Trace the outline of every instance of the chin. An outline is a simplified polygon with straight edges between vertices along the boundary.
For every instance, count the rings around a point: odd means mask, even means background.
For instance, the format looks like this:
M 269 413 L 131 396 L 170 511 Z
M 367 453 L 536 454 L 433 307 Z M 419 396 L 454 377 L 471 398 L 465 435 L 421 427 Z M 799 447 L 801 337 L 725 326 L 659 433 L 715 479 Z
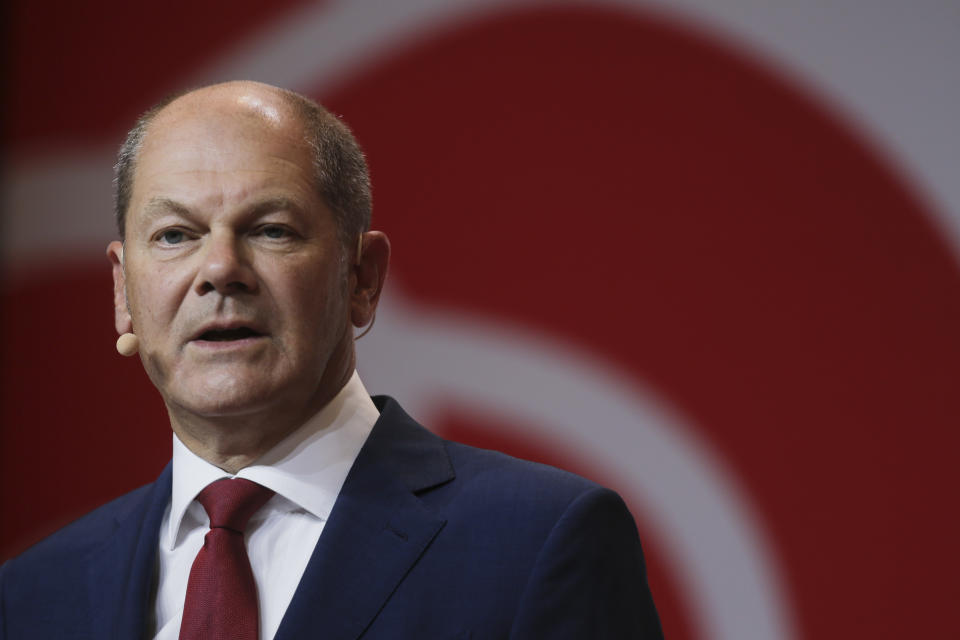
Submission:
M 180 389 L 169 389 L 168 397 L 173 403 L 189 413 L 201 417 L 227 417 L 253 413 L 268 408 L 270 404 L 275 403 L 278 396 L 277 389 L 270 385 L 265 385 L 261 375 L 259 380 L 251 385 L 251 381 L 235 377 L 207 378 L 195 384 L 182 384 Z

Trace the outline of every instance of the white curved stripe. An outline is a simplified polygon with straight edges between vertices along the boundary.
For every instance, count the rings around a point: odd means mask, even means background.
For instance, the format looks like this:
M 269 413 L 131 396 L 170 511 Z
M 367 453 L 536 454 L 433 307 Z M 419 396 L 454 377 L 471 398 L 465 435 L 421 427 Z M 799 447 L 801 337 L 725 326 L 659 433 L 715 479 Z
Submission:
M 580 351 L 546 339 L 459 315 L 410 308 L 403 303 L 392 282 L 393 295 L 383 301 L 375 330 L 358 342 L 360 369 L 370 392 L 386 391 L 398 397 L 414 415 L 428 423 L 435 408 L 455 406 L 525 425 L 543 425 L 542 437 L 576 453 L 578 458 L 620 480 L 622 488 L 641 498 L 640 521 L 653 532 L 667 553 L 673 575 L 678 577 L 703 636 L 720 640 L 787 640 L 795 636 L 775 559 L 762 532 L 763 527 L 744 499 L 736 479 L 683 421 L 636 382 Z
M 104 252 L 107 244 L 116 235 L 112 204 L 113 150 L 98 149 L 91 151 L 65 151 L 26 163 L 11 162 L 5 171 L 2 192 L 2 233 L 0 237 L 0 267 L 8 281 L 27 274 L 34 268 L 53 264 L 72 253 L 86 257 L 95 252 Z
M 751 0 L 589 0 L 558 2 L 539 0 L 406 0 L 402 2 L 352 0 L 312 4 L 281 17 L 182 84 L 203 83 L 225 78 L 250 77 L 294 88 L 327 87 L 392 51 L 399 44 L 479 14 L 531 6 L 585 5 L 618 7 L 628 11 L 661 11 L 704 26 L 712 39 L 725 39 L 757 53 L 764 63 L 785 70 L 856 124 L 895 166 L 899 167 L 930 202 L 935 223 L 960 261 L 960 180 L 955 180 L 960 161 L 960 128 L 954 123 L 960 108 L 960 83 L 955 82 L 954 61 L 960 59 L 960 38 L 955 37 L 960 18 L 960 4 L 926 0 L 913 0 L 908 9 L 893 0 L 865 3 L 855 0 L 840 0 L 829 4 L 785 1 L 758 3 Z M 110 184 L 92 177 L 89 186 L 78 187 L 77 171 L 101 175 L 114 163 L 112 149 L 73 154 L 66 164 L 55 149 L 46 160 L 7 157 L 2 202 L 5 229 L 0 249 L 5 269 L 24 268 L 64 251 L 99 252 L 112 237 L 112 225 L 103 221 L 111 207 Z M 70 211 L 70 221 L 58 216 Z
M 699 27 L 714 40 L 728 42 L 754 53 L 764 65 L 781 70 L 847 118 L 847 122 L 914 183 L 929 200 L 935 224 L 951 244 L 956 259 L 960 262 L 960 180 L 955 179 L 960 165 L 960 127 L 956 127 L 956 115 L 960 110 L 960 82 L 956 82 L 955 62 L 960 59 L 960 4 L 931 0 L 914 0 L 907 9 L 897 0 L 839 0 L 828 5 L 814 2 L 731 0 L 406 0 L 400 3 L 381 0 L 354 0 L 311 5 L 292 13 L 197 75 L 197 83 L 247 77 L 299 89 L 329 86 L 395 50 L 398 45 L 479 16 L 532 7 L 584 6 L 617 8 L 629 12 L 658 12 Z

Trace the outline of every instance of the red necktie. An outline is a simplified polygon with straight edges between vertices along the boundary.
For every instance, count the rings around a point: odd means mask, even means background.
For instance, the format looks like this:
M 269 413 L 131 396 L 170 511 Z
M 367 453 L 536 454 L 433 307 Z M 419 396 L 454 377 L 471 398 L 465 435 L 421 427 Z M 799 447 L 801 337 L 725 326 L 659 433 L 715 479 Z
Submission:
M 179 640 L 257 640 L 259 632 L 257 592 L 244 541 L 243 532 L 251 516 L 264 505 L 274 492 L 258 484 L 241 478 L 231 479 L 224 478 L 208 485 L 197 497 L 210 518 L 210 529 L 190 571 Z

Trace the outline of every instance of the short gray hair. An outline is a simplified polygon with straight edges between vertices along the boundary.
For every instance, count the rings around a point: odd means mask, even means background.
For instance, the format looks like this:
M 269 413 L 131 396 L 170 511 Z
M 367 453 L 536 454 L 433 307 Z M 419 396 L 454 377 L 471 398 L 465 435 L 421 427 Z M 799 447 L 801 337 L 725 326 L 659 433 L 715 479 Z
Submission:
M 360 233 L 369 229 L 372 209 L 372 194 L 368 167 L 363 152 L 348 126 L 339 118 L 310 98 L 286 89 L 277 89 L 287 103 L 298 115 L 304 127 L 305 139 L 313 154 L 316 188 L 323 201 L 333 211 L 341 241 L 345 247 L 350 247 Z M 142 114 L 128 133 L 118 153 L 114 177 L 116 222 L 121 239 L 125 237 L 126 214 L 130 203 L 137 158 L 147 131 L 156 115 L 175 100 L 193 91 L 192 89 L 168 96 Z

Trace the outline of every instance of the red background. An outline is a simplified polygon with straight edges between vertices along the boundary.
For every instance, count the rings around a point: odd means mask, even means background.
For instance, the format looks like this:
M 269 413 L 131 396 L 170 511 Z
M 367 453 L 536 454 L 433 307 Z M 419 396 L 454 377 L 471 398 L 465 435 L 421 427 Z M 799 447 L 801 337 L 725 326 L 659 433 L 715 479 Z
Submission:
M 952 637 L 960 628 L 951 612 L 958 591 L 960 522 L 954 507 L 956 490 L 960 289 L 956 258 L 932 226 L 923 200 L 840 118 L 762 63 L 688 26 L 647 15 L 584 9 L 542 10 L 497 14 L 419 37 L 332 87 L 300 87 L 346 117 L 368 152 L 375 184 L 375 226 L 386 231 L 394 243 L 393 281 L 414 302 L 509 324 L 590 351 L 677 406 L 734 471 L 762 520 L 780 562 L 799 637 Z M 7 557 L 92 507 L 155 477 L 169 457 L 169 431 L 161 403 L 136 361 L 114 355 L 110 276 L 103 254 L 80 252 L 7 280 L 2 293 L 0 556 Z M 14 5 L 5 139 L 10 157 L 25 157 L 83 145 L 116 145 L 137 113 L 189 76 L 193 69 L 296 3 L 166 3 L 162 12 L 109 0 L 98 10 Z M 512 431 L 451 409 L 434 429 L 462 439 L 559 464 L 603 481 L 605 472 L 513 425 Z M 669 638 L 710 638 L 641 518 L 655 592 Z M 635 489 L 616 487 L 632 502 Z

